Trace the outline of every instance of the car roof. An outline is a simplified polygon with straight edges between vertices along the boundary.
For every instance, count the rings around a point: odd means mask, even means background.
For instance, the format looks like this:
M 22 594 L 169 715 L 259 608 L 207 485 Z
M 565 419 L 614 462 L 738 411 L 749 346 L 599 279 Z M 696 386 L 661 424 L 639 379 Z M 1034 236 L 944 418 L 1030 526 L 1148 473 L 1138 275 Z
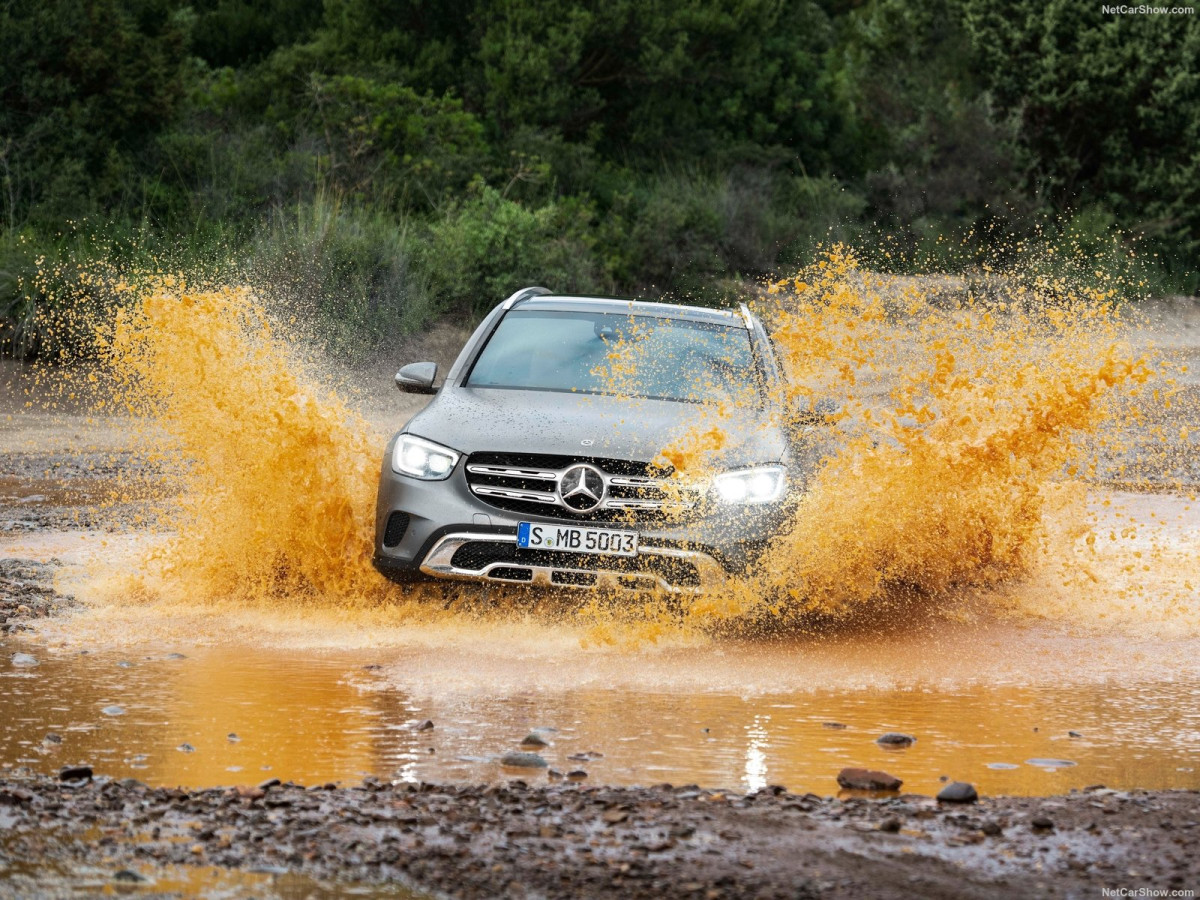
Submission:
M 549 295 L 540 295 L 516 300 L 510 308 L 524 310 L 539 310 L 561 312 L 587 311 L 609 313 L 620 313 L 712 323 L 732 327 L 747 328 L 746 323 L 740 315 L 732 311 L 627 299 Z

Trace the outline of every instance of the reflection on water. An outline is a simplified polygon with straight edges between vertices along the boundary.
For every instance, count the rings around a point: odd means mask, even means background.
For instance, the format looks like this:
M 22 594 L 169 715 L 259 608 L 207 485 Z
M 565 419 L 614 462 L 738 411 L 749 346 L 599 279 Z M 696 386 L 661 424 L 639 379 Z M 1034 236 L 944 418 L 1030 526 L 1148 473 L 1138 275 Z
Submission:
M 226 645 L 214 648 L 185 648 L 186 657 L 171 656 L 171 648 L 92 652 L 34 647 L 40 666 L 0 669 L 0 762 L 52 773 L 66 763 L 88 762 L 102 773 L 156 784 L 203 786 L 257 782 L 273 776 L 302 783 L 357 782 L 368 773 L 388 779 L 473 782 L 520 776 L 532 781 L 549 777 L 545 770 L 525 774 L 500 768 L 495 759 L 536 728 L 550 741 L 541 753 L 561 773 L 584 767 L 593 782 L 622 784 L 689 783 L 744 790 L 780 783 L 795 791 L 835 792 L 835 774 L 845 765 L 880 767 L 904 779 L 906 790 L 935 793 L 941 776 L 972 781 L 986 794 L 1047 794 L 1100 783 L 1113 787 L 1200 788 L 1200 681 L 1194 678 L 1153 682 L 1101 676 L 1087 683 L 994 684 L 971 680 L 944 687 L 918 679 L 899 685 L 861 683 L 852 689 L 828 659 L 812 670 L 828 673 L 828 688 L 816 681 L 786 690 L 746 690 L 757 673 L 789 665 L 797 650 L 749 649 L 744 688 L 698 689 L 687 679 L 655 688 L 633 676 L 624 688 L 540 672 L 538 658 L 511 659 L 512 671 L 492 682 L 489 671 L 456 661 L 459 677 L 442 681 L 417 650 L 304 652 Z M 887 730 L 913 733 L 918 741 L 906 750 L 883 749 L 873 739 Z M 712 668 L 717 682 L 727 680 L 720 667 L 738 664 L 728 659 Z M 1056 759 L 1077 763 L 1069 768 L 1028 761 Z M 524 665 L 530 677 L 524 689 L 513 674 Z M 127 710 L 118 717 L 101 712 L 114 704 Z M 638 667 L 638 655 L 625 655 L 623 665 Z M 425 718 L 435 722 L 432 730 L 417 730 Z

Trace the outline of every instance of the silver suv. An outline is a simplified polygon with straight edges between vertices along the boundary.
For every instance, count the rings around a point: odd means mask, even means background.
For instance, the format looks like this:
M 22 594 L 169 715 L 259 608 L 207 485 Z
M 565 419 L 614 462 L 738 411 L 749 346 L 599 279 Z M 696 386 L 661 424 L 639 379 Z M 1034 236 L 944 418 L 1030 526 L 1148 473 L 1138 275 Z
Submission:
M 801 484 L 805 467 L 791 443 L 778 362 L 765 329 L 746 307 L 727 311 L 635 301 L 551 295 L 544 287 L 518 291 L 489 314 L 470 337 L 438 390 L 436 363 L 415 363 L 400 369 L 395 382 L 402 391 L 437 395 L 390 441 L 384 457 L 378 493 L 374 565 L 386 576 L 401 581 L 430 577 L 570 588 L 597 588 L 699 593 L 720 585 L 728 574 L 751 567 L 786 516 L 787 500 Z M 713 421 L 721 409 L 721 439 L 703 481 L 689 486 L 683 503 L 662 450 Z M 641 364 L 614 372 L 615 348 L 639 348 Z

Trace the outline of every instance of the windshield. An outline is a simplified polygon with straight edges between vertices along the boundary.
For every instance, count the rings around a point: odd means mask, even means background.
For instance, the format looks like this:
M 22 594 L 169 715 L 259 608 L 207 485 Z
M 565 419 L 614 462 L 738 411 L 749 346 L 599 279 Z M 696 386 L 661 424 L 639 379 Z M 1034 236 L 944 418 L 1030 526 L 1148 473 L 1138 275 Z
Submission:
M 693 402 L 724 401 L 757 394 L 749 335 L 745 328 L 693 321 L 614 313 L 513 310 L 506 315 L 475 362 L 468 379 L 468 386 L 573 392 Z

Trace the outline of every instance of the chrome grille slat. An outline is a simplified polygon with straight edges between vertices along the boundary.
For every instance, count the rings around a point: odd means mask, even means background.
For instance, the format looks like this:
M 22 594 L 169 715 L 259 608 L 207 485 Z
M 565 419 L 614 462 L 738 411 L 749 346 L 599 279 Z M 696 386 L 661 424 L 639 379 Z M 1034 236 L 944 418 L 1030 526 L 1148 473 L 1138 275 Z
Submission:
M 494 466 L 479 464 L 468 464 L 467 471 L 476 474 L 492 475 L 499 477 L 511 477 L 553 481 L 557 480 L 560 473 L 552 470 L 512 468 L 500 466 Z
M 471 489 L 476 495 L 498 497 L 552 505 L 557 505 L 559 501 L 556 495 L 548 492 L 540 492 L 506 488 L 501 488 L 483 485 L 472 485 Z

